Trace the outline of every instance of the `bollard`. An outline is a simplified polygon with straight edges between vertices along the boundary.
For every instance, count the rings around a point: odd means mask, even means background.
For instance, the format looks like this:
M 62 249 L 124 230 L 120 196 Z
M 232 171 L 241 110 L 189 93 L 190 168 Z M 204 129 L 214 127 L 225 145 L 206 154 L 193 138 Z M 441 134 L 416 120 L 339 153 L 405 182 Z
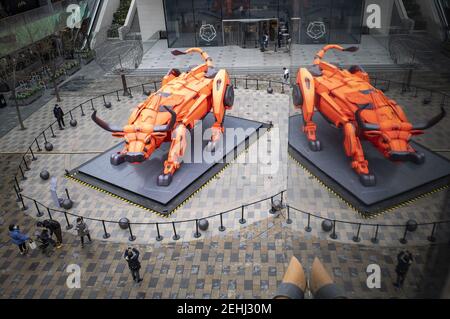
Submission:
M 45 131 L 42 132 L 42 133 L 44 140 L 45 144 L 49 143 L 48 142 L 47 138 L 46 137 Z
M 308 220 L 306 228 L 305 226 L 305 231 L 307 232 L 311 232 L 312 230 L 311 226 L 310 228 L 311 215 L 312 214 L 308 213 Z
M 159 224 L 158 223 L 154 224 L 156 225 L 157 234 L 156 241 L 158 241 L 158 242 L 163 240 L 163 236 L 160 235 L 159 226 Z
M 42 217 L 44 215 L 40 210 L 36 201 L 35 199 L 34 202 L 34 203 L 37 210 L 37 214 L 36 217 Z
M 69 230 L 73 228 L 73 225 L 71 225 L 66 212 L 64 212 L 64 214 L 66 221 L 67 225 L 66 226 L 66 230 Z
M 144 84 L 140 85 L 142 86 L 142 92 L 145 96 L 145 93 Z
M 19 182 L 18 184 L 17 176 L 14 176 L 14 178 L 17 188 L 17 190 L 19 193 L 23 190 L 20 188 Z
M 105 222 L 106 221 L 102 220 L 102 224 L 104 232 L 103 237 L 105 239 L 106 239 L 110 238 L 110 234 L 108 233 L 106 227 Z
M 30 145 L 29 150 L 32 156 L 32 161 L 36 161 L 37 159 L 34 154 L 33 150 L 32 149 Z
M 292 224 L 293 222 L 291 218 L 290 217 L 290 208 L 291 207 L 287 206 L 287 218 L 286 223 L 288 224 Z
M 220 213 L 220 225 L 218 229 L 218 230 L 222 232 L 225 231 L 226 228 L 224 227 L 223 222 L 223 213 Z
M 21 165 L 19 165 L 19 169 L 21 173 L 22 177 L 22 180 L 26 180 L 27 178 L 25 176 L 22 168 Z
M 94 106 L 93 101 L 94 100 L 90 99 L 91 104 L 91 108 L 94 112 L 96 110 Z
M 83 111 L 83 106 L 84 105 L 80 104 L 81 114 L 83 116 L 85 116 L 84 109 Z
M 47 212 L 50 220 L 53 220 L 50 209 L 47 207 L 46 210 L 47 208 Z
M 129 241 L 135 241 L 136 239 L 137 238 L 133 235 L 131 227 L 131 223 L 128 223 L 128 227 L 130 235 L 129 237 Z
M 154 86 L 154 90 L 156 93 L 157 89 L 157 83 L 155 82 L 153 82 Z
M 23 162 L 25 166 L 25 170 L 27 171 L 31 170 L 30 169 L 26 161 L 25 156 L 22 157 L 23 161 Z
M 359 224 L 358 227 L 357 231 L 356 236 L 353 237 L 353 241 L 357 243 L 361 241 L 360 237 L 359 236 L 360 234 L 361 224 Z
M 28 208 L 25 204 L 23 198 L 23 197 L 20 193 L 20 198 L 22 205 L 22 210 L 24 211 L 28 209 Z
M 379 225 L 376 225 L 375 235 L 371 240 L 371 241 L 373 244 L 377 244 L 379 241 L 378 239 Z
M 198 223 L 198 219 L 195 220 L 196 226 L 196 232 L 194 234 L 194 238 L 198 238 L 201 237 L 201 233 L 199 232 Z
M 408 242 L 406 238 L 408 231 L 408 227 L 406 224 L 404 233 L 403 238 L 402 238 L 399 240 L 401 244 L 407 244 L 407 242 Z
M 234 89 L 237 89 L 237 78 L 234 78 Z
M 428 241 L 432 242 L 432 243 L 436 242 L 435 232 L 436 230 L 437 224 L 435 223 L 434 222 L 432 230 L 431 235 L 427 237 Z
M 243 206 L 245 205 L 241 206 L 241 220 L 240 218 L 239 223 L 243 225 L 244 223 L 245 225 L 246 221 L 244 218 L 244 212 L 245 206 Z
M 65 188 L 66 196 L 67 194 L 67 199 L 71 200 L 69 193 L 67 188 Z
M 52 134 L 51 137 L 54 138 L 56 138 L 56 136 L 53 129 L 53 125 L 52 127 L 53 123 L 52 125 L 51 123 L 50 128 Z
M 248 89 L 248 80 L 246 77 L 245 82 L 245 89 Z
M 39 152 L 42 151 L 42 150 L 36 138 L 35 137 L 35 142 L 37 146 Z
M 172 222 L 173 230 L 174 234 L 175 235 L 171 238 L 176 241 L 180 239 L 180 237 L 176 232 L 175 222 Z
M 330 238 L 336 240 L 338 238 L 336 232 L 336 220 L 333 220 L 333 231 L 331 235 L 330 234 Z
M 256 79 L 256 90 L 259 90 L 259 81 L 260 80 Z
M 16 202 L 20 202 L 20 195 L 17 189 L 16 185 L 13 185 L 14 190 L 16 194 L 17 198 Z
M 119 95 L 118 91 L 116 91 L 117 99 L 117 101 L 120 101 Z

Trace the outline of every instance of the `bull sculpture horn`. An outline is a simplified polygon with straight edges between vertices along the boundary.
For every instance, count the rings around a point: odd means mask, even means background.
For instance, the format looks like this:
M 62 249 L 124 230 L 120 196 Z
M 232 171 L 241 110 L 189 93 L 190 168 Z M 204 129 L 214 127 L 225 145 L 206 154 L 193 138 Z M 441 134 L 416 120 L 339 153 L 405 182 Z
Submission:
M 425 130 L 430 128 L 434 126 L 440 122 L 446 115 L 446 111 L 445 111 L 444 107 L 441 107 L 441 113 L 432 118 L 427 122 L 423 123 L 413 124 L 413 130 Z
M 123 132 L 123 130 L 122 128 L 117 126 L 111 125 L 108 123 L 97 117 L 97 114 L 96 116 L 97 111 L 94 111 L 91 117 L 94 122 L 99 126 L 105 130 L 114 133 L 118 133 Z
M 171 117 L 170 122 L 166 125 L 155 126 L 153 130 L 153 132 L 159 133 L 171 131 L 176 123 L 177 115 L 175 112 L 166 106 L 162 106 L 170 113 Z

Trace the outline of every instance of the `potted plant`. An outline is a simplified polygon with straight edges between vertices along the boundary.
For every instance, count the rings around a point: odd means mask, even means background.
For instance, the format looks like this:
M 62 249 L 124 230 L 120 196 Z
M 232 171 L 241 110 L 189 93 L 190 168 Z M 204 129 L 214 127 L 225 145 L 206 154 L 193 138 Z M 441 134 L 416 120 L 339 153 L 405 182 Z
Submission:
M 63 68 L 64 68 L 67 75 L 69 76 L 75 73 L 76 72 L 80 69 L 80 63 L 76 60 L 71 60 L 64 63 Z
M 41 97 L 43 93 L 43 88 L 40 86 L 35 86 L 33 87 L 21 90 L 16 92 L 16 98 L 19 105 L 27 105 L 31 103 Z M 13 96 L 9 97 L 12 101 L 13 97 Z

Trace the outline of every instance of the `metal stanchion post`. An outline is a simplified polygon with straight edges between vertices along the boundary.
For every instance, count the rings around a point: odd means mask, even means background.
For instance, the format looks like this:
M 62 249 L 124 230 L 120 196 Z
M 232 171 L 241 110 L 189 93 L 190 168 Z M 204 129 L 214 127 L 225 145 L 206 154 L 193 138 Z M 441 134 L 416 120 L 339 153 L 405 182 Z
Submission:
M 435 223 L 434 222 L 432 230 L 431 235 L 427 237 L 428 241 L 432 242 L 432 243 L 436 242 L 435 232 L 436 230 L 437 224 Z
M 311 214 L 309 213 L 307 214 L 308 218 L 307 225 L 305 228 L 306 233 L 307 232 L 311 232 L 312 230 L 311 226 L 310 228 Z
M 333 231 L 331 235 L 330 234 L 330 238 L 335 240 L 337 239 L 336 228 L 336 220 L 334 220 L 333 223 Z
M 220 213 L 220 227 L 218 228 L 220 232 L 221 230 L 221 232 L 225 231 L 226 228 L 224 227 L 223 222 L 223 217 L 222 215 L 224 214 Z
M 176 231 L 175 222 L 172 222 L 173 230 L 174 234 L 175 235 L 171 238 L 176 241 L 180 239 L 180 237 L 177 233 Z
M 361 222 L 358 226 L 357 232 L 355 236 L 353 237 L 353 241 L 356 242 L 360 242 L 361 240 L 360 236 L 359 236 L 360 234 L 361 224 Z
M 67 225 L 66 226 L 66 230 L 69 230 L 73 228 L 73 225 L 70 224 L 68 217 L 66 212 L 64 212 L 64 214 L 66 221 Z
M 243 206 L 245 205 L 241 206 L 241 219 L 239 221 L 240 224 L 245 224 L 246 222 L 245 217 L 244 219 L 244 214 L 245 206 Z
M 371 241 L 373 244 L 377 244 L 379 242 L 378 237 L 379 229 L 379 225 L 376 225 L 375 235 L 374 236 L 371 240 Z
M 41 212 L 37 203 L 35 199 L 34 202 L 35 206 L 37 210 L 36 218 L 37 217 L 42 217 L 43 215 L 43 213 Z
M 133 235 L 131 227 L 131 223 L 128 223 L 128 227 L 130 235 L 129 237 L 129 241 L 134 241 L 136 240 L 136 236 Z
M 163 240 L 163 236 L 160 235 L 159 225 L 158 223 L 154 224 L 156 225 L 157 234 L 156 241 L 158 241 L 158 242 Z
M 106 227 L 105 222 L 106 221 L 102 220 L 102 224 L 104 232 L 103 237 L 105 239 L 106 239 L 110 238 L 110 234 L 108 233 Z
M 290 208 L 291 207 L 287 206 L 287 218 L 286 223 L 288 224 L 292 224 L 292 220 L 290 218 Z
M 201 233 L 199 231 L 198 219 L 195 220 L 196 226 L 196 232 L 194 234 L 194 238 L 198 238 L 201 237 Z

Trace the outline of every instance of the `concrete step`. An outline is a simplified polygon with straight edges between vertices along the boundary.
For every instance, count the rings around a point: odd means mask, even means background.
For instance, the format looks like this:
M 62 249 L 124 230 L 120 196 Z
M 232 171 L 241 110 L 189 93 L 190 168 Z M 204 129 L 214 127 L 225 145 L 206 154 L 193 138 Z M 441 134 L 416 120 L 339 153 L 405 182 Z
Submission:
M 276 67 L 265 66 L 257 67 L 229 67 L 217 65 L 218 68 L 226 68 L 229 73 L 235 75 L 267 74 L 283 74 L 282 68 L 278 66 Z M 365 70 L 370 73 L 375 72 L 390 72 L 403 71 L 407 69 L 406 66 L 390 64 L 382 64 L 378 65 L 361 65 Z M 133 71 L 129 76 L 161 76 L 166 75 L 170 68 L 153 68 L 151 69 L 138 69 Z M 309 67 L 304 65 L 292 65 L 287 67 L 289 67 L 291 71 L 291 74 L 297 70 L 301 67 Z M 180 71 L 187 71 L 188 68 L 180 68 Z M 342 67 L 351 67 L 346 65 L 345 65 Z

